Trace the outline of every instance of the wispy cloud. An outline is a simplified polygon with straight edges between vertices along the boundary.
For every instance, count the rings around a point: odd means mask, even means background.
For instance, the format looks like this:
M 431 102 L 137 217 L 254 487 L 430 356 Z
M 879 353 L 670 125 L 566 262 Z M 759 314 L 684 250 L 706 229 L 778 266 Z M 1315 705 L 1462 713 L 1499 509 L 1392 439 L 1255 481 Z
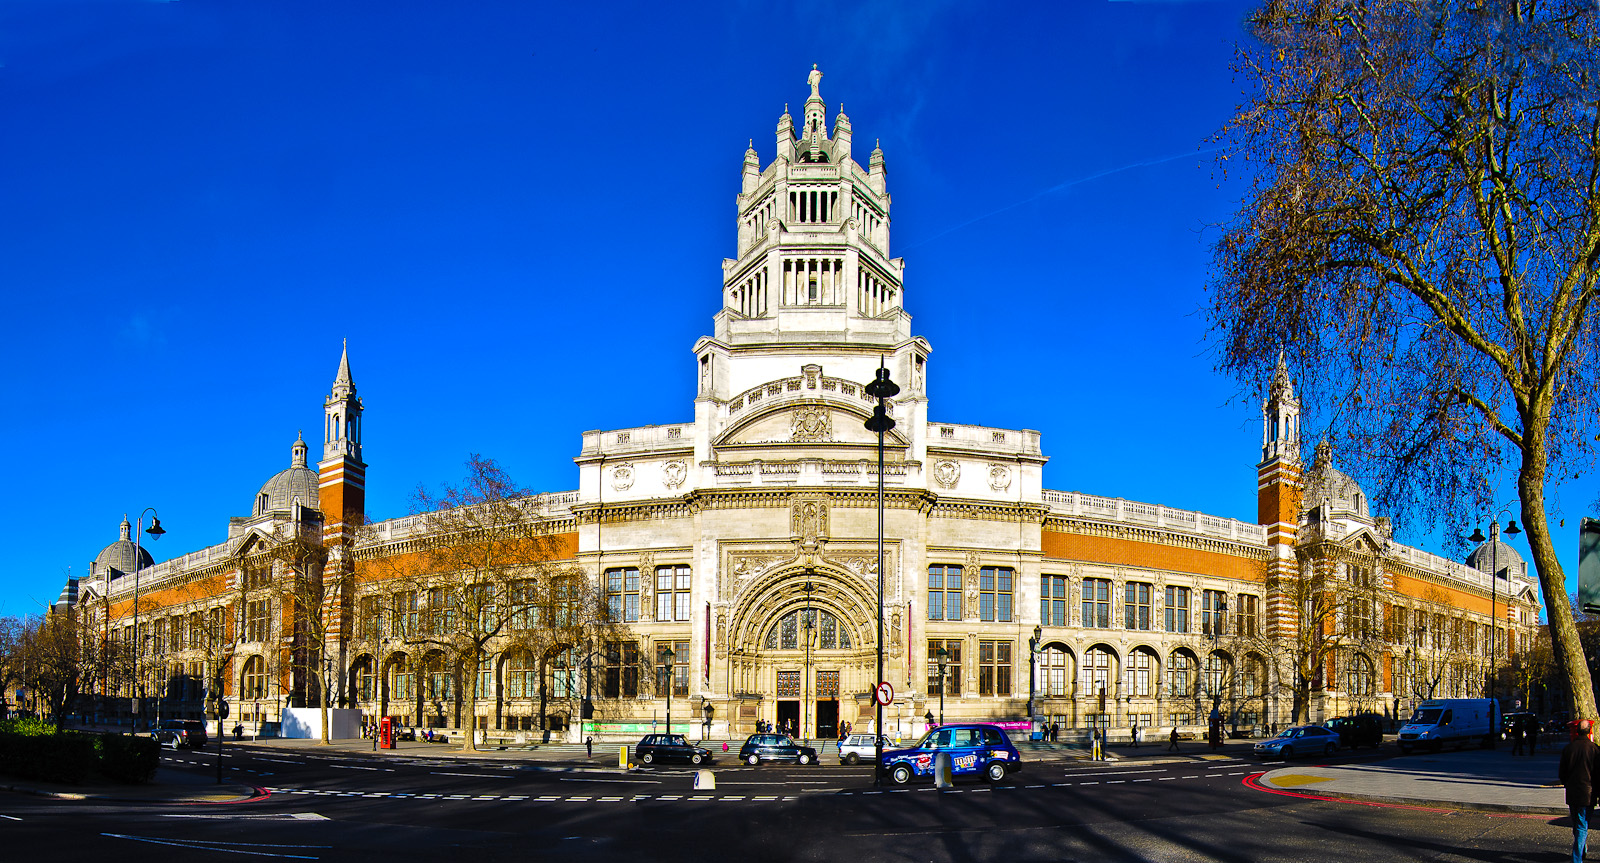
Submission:
M 1223 147 L 1217 146 L 1196 151 L 1176 154 L 1140 161 L 1106 169 L 1081 177 L 1062 182 L 1042 190 L 1027 198 L 974 217 L 938 233 L 906 246 L 905 251 L 919 247 L 973 224 L 1020 207 L 1057 192 L 1115 174 L 1139 168 L 1161 164 L 1196 155 L 1218 152 Z M 1113 0 L 1113 2 L 1132 2 L 1132 0 Z

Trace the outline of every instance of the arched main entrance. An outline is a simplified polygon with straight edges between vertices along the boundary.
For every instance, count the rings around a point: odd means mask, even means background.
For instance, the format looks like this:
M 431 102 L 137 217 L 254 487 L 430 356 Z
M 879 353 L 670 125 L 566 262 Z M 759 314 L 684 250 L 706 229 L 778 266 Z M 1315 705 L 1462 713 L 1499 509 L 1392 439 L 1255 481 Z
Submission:
M 810 739 L 837 737 L 845 724 L 858 724 L 863 708 L 873 687 L 876 660 L 868 614 L 876 597 L 867 595 L 862 578 L 851 572 L 817 568 L 796 568 L 773 576 L 751 593 L 751 599 L 736 611 L 734 687 L 740 715 L 733 717 L 737 733 L 768 726 Z

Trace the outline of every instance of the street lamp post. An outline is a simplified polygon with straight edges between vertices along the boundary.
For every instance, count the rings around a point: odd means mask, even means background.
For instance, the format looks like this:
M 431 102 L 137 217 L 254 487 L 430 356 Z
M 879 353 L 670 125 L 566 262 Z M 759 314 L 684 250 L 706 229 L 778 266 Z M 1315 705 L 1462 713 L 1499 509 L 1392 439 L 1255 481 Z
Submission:
M 937 652 L 938 673 L 940 702 L 939 703 L 939 723 L 942 727 L 944 723 L 944 703 L 945 685 L 946 665 L 948 653 L 944 647 L 940 647 Z
M 874 785 L 882 786 L 883 703 L 878 694 L 884 681 L 884 566 L 883 562 L 884 530 L 884 434 L 895 426 L 895 421 L 887 415 L 887 400 L 899 393 L 899 387 L 893 383 L 881 357 L 880 366 L 873 381 L 865 386 L 864 391 L 868 396 L 878 399 L 873 414 L 864 424 L 866 429 L 877 434 L 878 476 L 877 615 L 876 676 L 874 686 L 875 722 L 875 758 Z
M 1498 581 L 1500 577 L 1497 558 L 1500 530 L 1499 517 L 1510 513 L 1509 508 L 1501 508 L 1495 515 L 1491 525 L 1489 540 L 1491 553 L 1491 571 L 1490 658 L 1485 687 L 1488 697 L 1495 698 L 1495 681 L 1496 673 L 1498 620 L 1496 615 Z M 1505 532 L 1508 536 L 1515 536 L 1521 532 L 1513 519 L 1508 521 Z M 1474 532 L 1469 541 L 1481 543 L 1485 540 L 1480 528 L 1475 528 Z
M 155 508 L 148 507 L 139 515 L 134 533 L 136 548 L 133 565 L 134 569 L 133 622 L 134 666 L 133 673 L 135 683 L 139 688 L 139 703 L 133 723 L 135 734 L 143 718 L 145 695 L 144 683 L 139 672 L 139 661 L 142 645 L 140 640 L 139 623 L 139 575 L 142 559 L 141 533 L 148 533 L 154 542 L 167 532 L 161 526 Z M 143 516 L 148 513 L 152 516 L 152 526 L 147 529 L 143 529 Z
M 662 650 L 661 655 L 665 662 L 665 680 L 664 693 L 666 701 L 665 706 L 666 734 L 671 735 L 670 716 L 670 708 L 673 680 L 673 661 L 675 654 L 670 645 Z
M 807 739 L 807 715 L 811 697 L 810 693 L 815 690 L 811 683 L 810 655 L 813 625 L 810 597 L 814 586 L 808 579 L 804 584 L 806 599 L 800 628 L 804 643 L 803 684 L 800 724 L 800 737 Z M 815 720 L 813 709 L 811 719 Z M 808 574 L 812 571 L 807 569 Z
M 1036 681 L 1036 659 L 1038 655 L 1038 648 L 1042 635 L 1042 626 L 1036 625 L 1029 643 L 1030 676 L 1029 694 L 1027 708 L 1030 735 L 1031 739 L 1035 719 Z

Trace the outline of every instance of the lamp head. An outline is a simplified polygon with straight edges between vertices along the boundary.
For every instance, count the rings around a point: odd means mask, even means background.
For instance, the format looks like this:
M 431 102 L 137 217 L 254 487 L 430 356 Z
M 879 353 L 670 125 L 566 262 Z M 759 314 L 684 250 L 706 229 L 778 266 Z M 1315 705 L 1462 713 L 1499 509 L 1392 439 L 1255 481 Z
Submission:
M 1503 532 L 1505 535 L 1512 536 L 1519 535 L 1522 531 L 1517 526 L 1514 519 L 1509 521 Z
M 881 364 L 876 373 L 875 379 L 864 387 L 866 394 L 874 398 L 883 399 L 894 397 L 900 391 L 898 386 L 891 381 L 888 369 Z
M 159 540 L 166 532 L 162 527 L 158 517 L 153 517 L 153 524 L 144 531 L 151 536 L 152 540 Z
M 1475 529 L 1472 535 L 1468 537 L 1468 541 L 1476 543 L 1482 543 L 1487 539 L 1483 534 L 1481 530 L 1475 527 Z

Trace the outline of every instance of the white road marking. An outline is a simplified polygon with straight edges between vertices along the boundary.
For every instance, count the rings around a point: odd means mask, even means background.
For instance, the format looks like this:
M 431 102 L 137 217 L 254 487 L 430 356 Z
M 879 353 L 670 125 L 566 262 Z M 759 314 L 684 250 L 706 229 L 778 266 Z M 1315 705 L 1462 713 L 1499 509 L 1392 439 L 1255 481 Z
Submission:
M 331 850 L 332 846 L 274 845 L 251 843 L 231 843 L 203 842 L 199 840 L 174 840 L 125 834 L 101 833 L 105 837 L 176 847 L 259 856 L 315 860 L 321 858 L 309 855 L 277 853 L 264 851 L 246 850 L 248 848 L 282 848 Z
M 162 814 L 161 817 L 174 818 L 207 819 L 276 820 L 323 821 L 331 820 L 326 817 L 316 813 L 305 812 L 303 813 L 244 814 Z
M 572 777 L 559 777 L 560 781 L 600 782 L 626 784 L 662 784 L 664 780 L 638 779 L 607 779 Z
M 473 778 L 505 778 L 486 774 L 471 774 L 461 773 L 439 772 L 431 772 L 430 775 L 439 775 L 460 777 Z

